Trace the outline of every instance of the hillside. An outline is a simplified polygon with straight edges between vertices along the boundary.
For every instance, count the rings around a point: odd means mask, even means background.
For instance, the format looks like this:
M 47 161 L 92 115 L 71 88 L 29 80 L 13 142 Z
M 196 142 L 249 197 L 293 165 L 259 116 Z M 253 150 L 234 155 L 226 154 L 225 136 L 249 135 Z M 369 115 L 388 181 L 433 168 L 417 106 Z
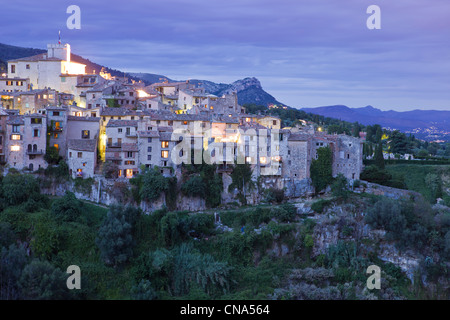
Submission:
M 302 111 L 351 122 L 358 122 L 365 125 L 379 124 L 384 127 L 399 130 L 403 132 L 414 134 L 416 137 L 430 141 L 440 139 L 450 141 L 450 111 L 424 110 L 415 110 L 403 112 L 399 112 L 391 110 L 387 111 L 382 111 L 371 106 L 360 108 L 351 108 L 342 105 L 328 106 L 314 108 L 303 108 Z

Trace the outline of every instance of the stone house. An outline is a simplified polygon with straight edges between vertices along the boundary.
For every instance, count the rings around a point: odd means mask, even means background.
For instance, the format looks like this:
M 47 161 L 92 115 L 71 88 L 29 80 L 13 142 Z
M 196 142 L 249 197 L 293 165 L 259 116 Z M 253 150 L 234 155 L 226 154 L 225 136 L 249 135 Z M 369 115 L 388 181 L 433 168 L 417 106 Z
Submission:
M 94 177 L 96 164 L 97 164 L 97 139 L 69 139 L 67 149 L 67 162 L 69 169 L 69 173 L 72 178 L 84 178 Z

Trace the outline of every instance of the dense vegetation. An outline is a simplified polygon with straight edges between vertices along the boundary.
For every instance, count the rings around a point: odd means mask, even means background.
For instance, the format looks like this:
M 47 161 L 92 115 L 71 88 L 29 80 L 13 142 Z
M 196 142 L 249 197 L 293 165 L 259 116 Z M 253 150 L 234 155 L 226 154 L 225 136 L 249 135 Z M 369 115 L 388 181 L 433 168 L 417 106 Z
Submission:
M 323 254 L 313 254 L 316 234 L 323 226 L 306 216 L 299 215 L 294 205 L 286 203 L 277 206 L 263 205 L 216 212 L 221 221 L 217 226 L 213 212 L 198 213 L 176 212 L 163 209 L 146 216 L 138 208 L 119 205 L 102 208 L 79 200 L 69 191 L 62 197 L 52 199 L 40 194 L 39 184 L 35 176 L 12 173 L 1 180 L 0 245 L 0 299 L 7 299 L 278 299 L 351 299 L 384 298 L 445 297 L 445 289 L 428 289 L 414 287 L 398 268 L 377 258 L 376 246 L 369 246 L 355 236 L 355 222 L 335 215 L 339 232 L 344 239 L 335 243 Z M 333 216 L 334 206 L 359 206 L 360 210 L 371 208 L 364 220 L 372 227 L 387 230 L 386 238 L 393 241 L 400 250 L 413 250 L 424 256 L 424 263 L 420 270 L 433 283 L 448 272 L 444 263 L 450 256 L 450 211 L 435 211 L 425 202 L 404 200 L 400 202 L 382 198 L 357 196 L 349 191 L 347 181 L 342 175 L 333 180 L 331 187 L 333 199 L 316 201 L 311 208 L 324 216 Z M 368 293 L 363 290 L 367 277 L 364 270 L 371 264 L 382 266 L 384 278 L 390 286 L 380 291 Z M 68 275 L 64 272 L 69 265 L 79 265 L 82 271 L 82 290 L 69 290 L 64 286 Z

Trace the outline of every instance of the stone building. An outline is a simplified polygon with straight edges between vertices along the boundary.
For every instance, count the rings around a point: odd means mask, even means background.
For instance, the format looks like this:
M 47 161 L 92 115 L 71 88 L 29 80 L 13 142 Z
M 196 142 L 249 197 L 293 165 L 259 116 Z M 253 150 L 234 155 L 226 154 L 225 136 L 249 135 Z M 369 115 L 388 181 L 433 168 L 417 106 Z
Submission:
M 8 150 L 6 154 L 6 161 L 9 166 L 18 170 L 26 169 L 31 171 L 47 167 L 47 162 L 43 159 L 46 151 L 46 142 L 47 124 L 45 115 L 37 114 L 23 115 L 19 115 L 9 115 L 7 122 L 7 128 Z
M 87 178 L 94 177 L 96 164 L 97 164 L 97 139 L 68 139 L 67 156 L 67 162 L 69 169 L 69 173 L 72 178 Z

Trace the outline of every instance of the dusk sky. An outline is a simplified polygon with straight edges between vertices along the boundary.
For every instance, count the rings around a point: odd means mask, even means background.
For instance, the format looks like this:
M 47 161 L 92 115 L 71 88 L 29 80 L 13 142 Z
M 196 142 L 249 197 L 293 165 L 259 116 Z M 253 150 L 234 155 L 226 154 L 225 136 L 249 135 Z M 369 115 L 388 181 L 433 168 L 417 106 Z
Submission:
M 161 0 L 104 1 L 100 0 L 22 0 L 8 1 L 2 0 L 0 43 L 44 49 L 47 43 L 56 43 L 61 29 L 62 41 L 71 44 L 72 51 L 94 62 L 124 71 L 156 73 L 175 79 L 201 79 L 225 83 L 248 77 L 256 77 L 261 81 L 263 88 L 278 100 L 292 107 L 312 107 L 341 104 L 351 107 L 373 106 L 383 110 L 439 109 L 450 110 L 450 0 L 444 0 L 262 0 Z M 66 27 L 67 7 L 74 4 L 81 8 L 81 30 L 70 30 Z M 365 24 L 370 14 L 366 13 L 368 5 L 378 5 L 381 9 L 381 30 L 369 30 Z

